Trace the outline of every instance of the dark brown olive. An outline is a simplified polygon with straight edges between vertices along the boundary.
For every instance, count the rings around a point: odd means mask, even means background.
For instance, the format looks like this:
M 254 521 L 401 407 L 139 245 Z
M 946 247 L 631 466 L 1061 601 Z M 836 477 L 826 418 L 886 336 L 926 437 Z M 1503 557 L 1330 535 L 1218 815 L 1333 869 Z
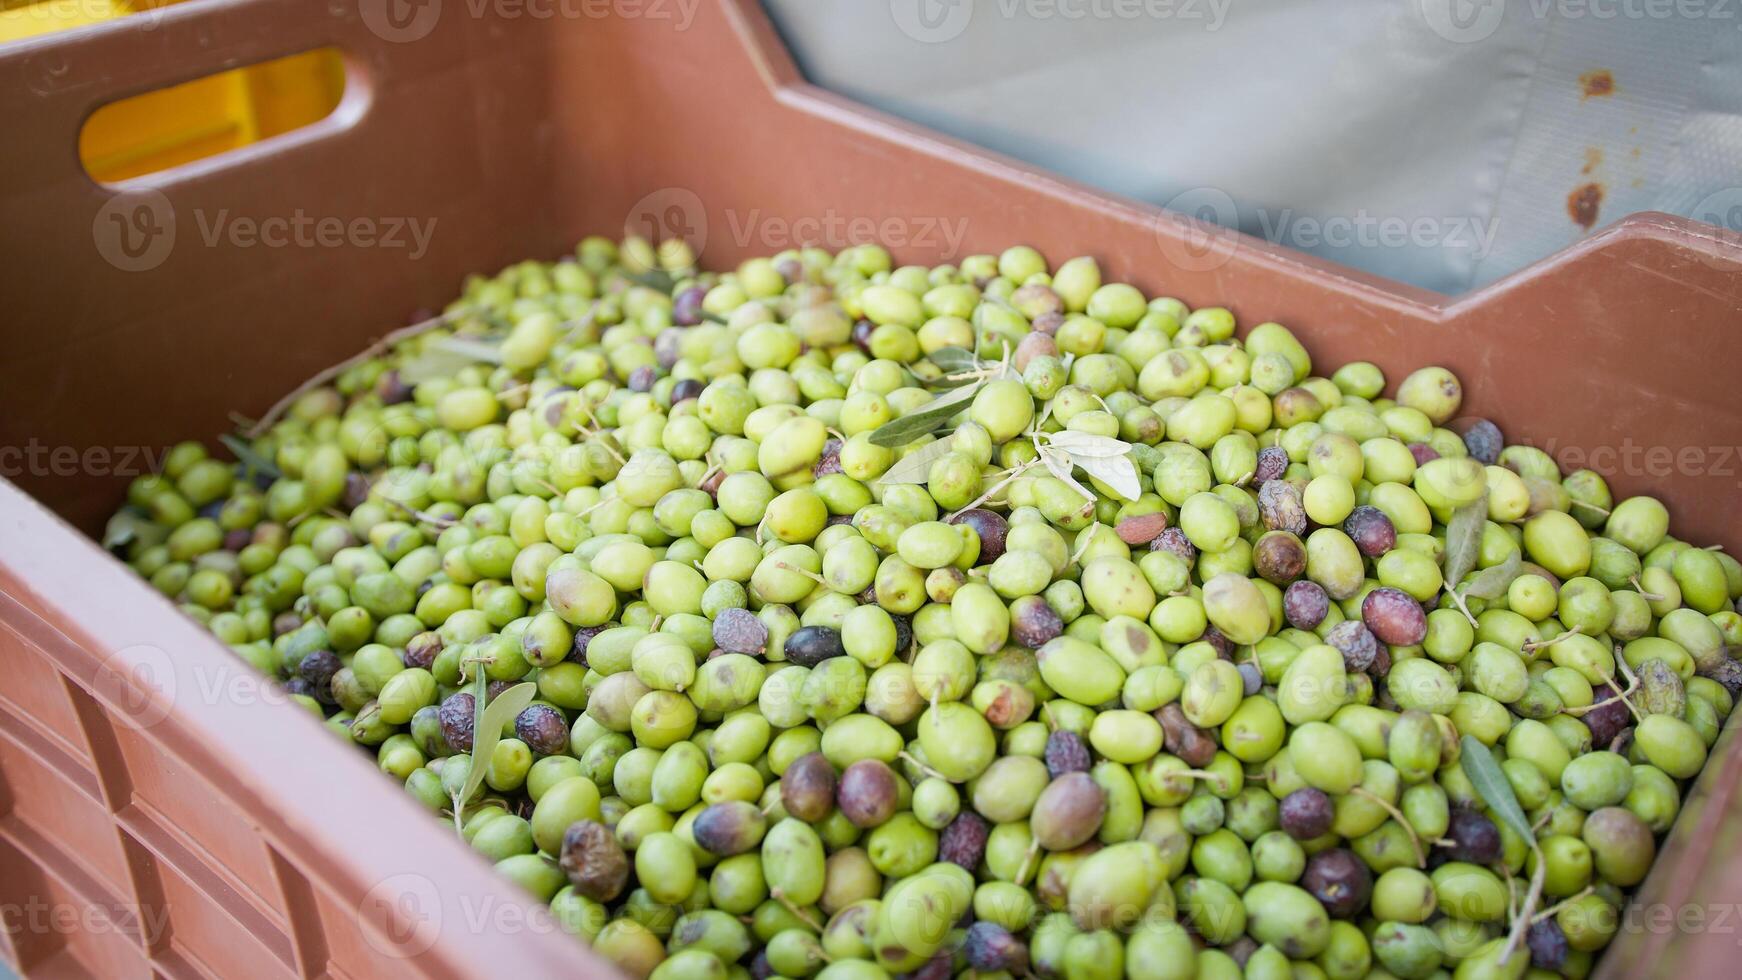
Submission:
M 992 511 L 980 508 L 972 508 L 959 513 L 948 519 L 951 524 L 965 524 L 974 530 L 980 542 L 979 562 L 985 565 L 1004 555 L 1008 525 L 1004 517 Z
M 1022 596 L 1010 604 L 1011 635 L 1017 644 L 1035 650 L 1062 634 L 1064 624 L 1058 613 L 1041 596 Z
M 1396 546 L 1396 531 L 1389 517 L 1382 511 L 1370 505 L 1362 505 L 1355 508 L 1344 521 L 1343 529 L 1364 556 L 1376 559 Z
M 1044 759 L 1050 777 L 1054 779 L 1069 772 L 1088 772 L 1092 765 L 1092 756 L 1082 738 L 1071 731 L 1061 729 L 1051 732 L 1044 748 Z
M 626 885 L 629 871 L 628 859 L 612 831 L 601 823 L 583 818 L 570 825 L 564 832 L 560 849 L 559 863 L 577 892 L 596 901 L 607 902 L 617 897 Z
M 475 718 L 475 698 L 470 692 L 456 692 L 442 702 L 439 717 L 443 736 L 451 748 L 458 752 L 468 752 L 472 749 Z
M 1253 547 L 1253 566 L 1260 576 L 1275 585 L 1286 586 L 1300 578 L 1306 567 L 1306 550 L 1300 539 L 1288 531 L 1271 531 L 1263 535 Z
M 1069 850 L 1089 841 L 1098 831 L 1107 809 L 1105 793 L 1086 772 L 1071 772 L 1051 781 L 1043 791 L 1034 806 L 1030 822 L 1035 841 L 1043 848 L 1053 851 Z
M 885 763 L 876 759 L 864 759 L 851 764 L 840 774 L 836 791 L 836 802 L 842 813 L 855 826 L 866 829 L 878 826 L 888 821 L 895 814 L 899 801 L 898 775 Z
M 1501 451 L 1505 446 L 1503 434 L 1495 423 L 1485 418 L 1475 418 L 1457 423 L 1457 428 L 1462 429 L 1462 438 L 1470 457 L 1485 465 L 1493 465 L 1498 462 Z
M 691 832 L 696 845 L 715 855 L 728 856 L 743 853 L 759 846 L 766 829 L 766 820 L 758 806 L 744 801 L 735 800 L 711 804 L 700 813 L 692 823 Z
M 977 921 L 967 931 L 964 944 L 966 957 L 973 968 L 982 971 L 1007 971 L 1020 975 L 1026 972 L 1028 961 L 1027 945 L 1002 926 L 990 921 Z
M 1281 830 L 1297 840 L 1308 840 L 1322 836 L 1330 830 L 1334 817 L 1334 808 L 1329 796 L 1322 791 L 1311 787 L 1304 787 L 1293 791 L 1283 798 L 1278 807 Z
M 707 292 L 702 286 L 691 286 L 680 291 L 673 297 L 672 322 L 679 326 L 694 326 L 701 323 L 703 310 L 702 304 Z
M 569 732 L 567 723 L 561 711 L 549 705 L 531 704 L 517 716 L 515 722 L 515 735 L 535 752 L 544 755 L 557 755 L 567 752 L 569 744 Z
M 1407 593 L 1392 587 L 1378 587 L 1368 593 L 1362 604 L 1362 621 L 1377 639 L 1391 646 L 1409 646 L 1421 643 L 1427 632 L 1426 617 L 1419 602 Z
M 1346 670 L 1350 672 L 1363 672 L 1374 662 L 1379 650 L 1378 642 L 1373 634 L 1361 621 L 1345 620 L 1331 629 L 1325 636 L 1325 642 L 1339 650 L 1343 656 Z
M 1298 536 L 1306 532 L 1308 524 L 1301 493 L 1292 483 L 1279 479 L 1265 482 L 1258 491 L 1259 515 L 1266 528 L 1273 531 L 1286 531 Z
M 1189 566 L 1195 563 L 1197 551 L 1179 527 L 1168 527 L 1150 543 L 1151 550 L 1165 550 L 1175 555 Z
M 1456 808 L 1451 813 L 1446 838 L 1453 842 L 1447 853 L 1452 860 L 1482 865 L 1487 865 L 1500 858 L 1502 847 L 1499 831 L 1491 819 L 1477 811 L 1465 808 Z
M 1287 451 L 1279 446 L 1266 446 L 1257 453 L 1257 464 L 1253 477 L 1252 483 L 1260 487 L 1269 481 L 1281 478 L 1286 472 L 1290 461 Z
M 444 642 L 440 634 L 432 631 L 415 635 L 408 643 L 401 658 L 406 666 L 427 669 L 431 666 L 444 647 Z
M 1322 587 L 1312 581 L 1302 580 L 1290 584 L 1284 594 L 1284 614 L 1291 626 L 1305 630 L 1313 630 L 1323 621 L 1329 610 L 1329 597 Z
M 835 769 L 820 752 L 812 752 L 801 756 L 788 765 L 780 780 L 782 804 L 789 815 L 807 822 L 815 822 L 827 816 L 834 807 L 837 781 Z
M 309 684 L 314 697 L 324 704 L 330 705 L 335 703 L 332 687 L 332 679 L 343 667 L 341 660 L 334 652 L 326 650 L 315 650 L 306 654 L 298 664 L 297 674 Z
M 826 626 L 814 625 L 800 628 L 788 637 L 784 646 L 784 652 L 788 662 L 806 667 L 813 667 L 828 659 L 846 655 L 840 634 L 836 629 Z
M 701 380 L 690 378 L 679 380 L 673 387 L 671 397 L 674 406 L 699 397 L 705 387 Z
M 1214 739 L 1187 719 L 1178 703 L 1171 703 L 1155 711 L 1154 715 L 1163 727 L 1165 748 L 1194 768 L 1206 767 L 1213 760 L 1218 747 Z
M 729 607 L 719 611 L 712 623 L 712 638 L 717 647 L 728 652 L 759 656 L 767 645 L 768 627 L 754 614 L 743 608 Z
M 1332 848 L 1313 855 L 1308 861 L 1300 881 L 1301 886 L 1319 900 L 1328 914 L 1335 918 L 1351 919 L 1366 907 L 1372 893 L 1372 875 L 1365 863 L 1351 851 L 1343 848 Z
M 939 834 L 938 860 L 955 864 L 976 873 L 984 856 L 990 829 L 986 821 L 976 813 L 966 812 L 960 814 Z

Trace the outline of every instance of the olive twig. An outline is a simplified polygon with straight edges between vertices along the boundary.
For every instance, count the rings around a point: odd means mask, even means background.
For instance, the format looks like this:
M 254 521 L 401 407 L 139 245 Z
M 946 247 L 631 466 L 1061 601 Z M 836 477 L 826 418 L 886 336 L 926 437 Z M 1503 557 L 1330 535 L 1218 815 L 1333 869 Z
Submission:
M 1455 588 L 1447 586 L 1446 593 L 1454 605 L 1465 617 L 1473 627 L 1479 626 L 1477 619 L 1470 611 L 1464 598 Z
M 913 766 L 928 776 L 949 782 L 950 780 L 942 773 L 906 751 L 900 751 L 896 757 Z
M 1626 690 L 1622 689 L 1611 676 L 1604 681 L 1627 708 L 1637 723 L 1644 722 L 1644 715 L 1632 702 L 1629 696 L 1636 691 L 1639 685 L 1637 677 L 1633 677 Z M 1624 664 L 1624 661 L 1617 660 L 1617 664 Z
M 1030 866 L 1038 854 L 1040 847 L 1040 842 L 1036 839 L 1031 841 L 1015 877 L 1014 881 L 1019 884 L 1026 883 L 1030 870 Z
M 951 514 L 945 521 L 952 520 L 964 512 L 975 508 L 989 499 L 999 490 L 1016 478 L 1021 473 L 1037 463 L 1039 459 L 1023 462 L 1010 469 L 1004 477 L 970 503 Z
M 1641 583 L 1638 575 L 1634 575 L 1628 579 L 1629 583 L 1633 585 L 1636 591 L 1644 598 L 1649 601 L 1664 601 L 1666 596 L 1659 594 L 1650 592 L 1645 589 Z
M 1535 914 L 1530 920 L 1531 925 L 1552 917 L 1566 907 L 1582 898 L 1594 893 L 1594 886 L 1587 885 L 1583 890 Z
M 400 342 L 449 323 L 467 310 L 454 310 L 390 332 L 355 355 L 325 369 L 310 377 L 272 405 L 267 411 L 246 433 L 251 438 L 257 438 L 265 432 L 294 404 L 304 395 L 337 377 L 345 371 L 376 356 Z
M 813 931 L 820 935 L 823 933 L 823 926 L 811 918 L 804 909 L 796 905 L 784 893 L 779 887 L 770 890 L 770 896 L 779 903 L 798 920 Z
M 1575 624 L 1575 626 L 1547 640 L 1529 641 L 1522 645 L 1522 649 L 1526 652 L 1532 652 L 1552 646 L 1574 635 L 1582 635 L 1583 627 Z
M 1394 805 L 1380 796 L 1361 787 L 1355 787 L 1350 790 L 1351 795 L 1362 797 L 1381 807 L 1405 830 L 1415 855 L 1418 868 L 1425 868 L 1427 863 L 1426 856 L 1420 838 L 1413 827 L 1401 811 Z
M 1537 854 L 1537 865 L 1532 877 L 1530 887 L 1518 915 L 1514 920 L 1512 929 L 1499 961 L 1502 966 L 1508 961 L 1523 940 L 1541 895 L 1545 880 L 1547 861 L 1533 841 L 1532 850 Z

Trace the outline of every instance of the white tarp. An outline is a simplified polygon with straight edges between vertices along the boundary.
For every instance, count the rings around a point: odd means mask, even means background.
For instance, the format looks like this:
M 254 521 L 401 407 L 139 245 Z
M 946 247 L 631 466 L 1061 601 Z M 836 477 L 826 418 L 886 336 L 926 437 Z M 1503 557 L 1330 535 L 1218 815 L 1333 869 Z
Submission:
M 765 0 L 807 78 L 877 107 L 1122 195 L 1193 213 L 1361 269 L 1455 295 L 1560 249 L 1626 213 L 1661 209 L 1742 230 L 1742 0 Z

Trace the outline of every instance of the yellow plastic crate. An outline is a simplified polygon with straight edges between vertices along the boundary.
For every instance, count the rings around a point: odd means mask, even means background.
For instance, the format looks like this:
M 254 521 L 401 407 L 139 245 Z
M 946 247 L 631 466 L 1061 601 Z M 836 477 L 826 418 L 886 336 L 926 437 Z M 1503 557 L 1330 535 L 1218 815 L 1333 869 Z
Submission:
M 110 182 L 150 173 L 234 149 L 317 121 L 334 110 L 344 90 L 344 72 L 341 57 L 335 49 L 318 49 L 212 75 L 108 104 L 94 112 L 80 131 L 80 154 L 86 170 L 96 180 Z M 181 2 L 177 0 L 0 0 L 0 45 L 51 32 L 89 25 Z

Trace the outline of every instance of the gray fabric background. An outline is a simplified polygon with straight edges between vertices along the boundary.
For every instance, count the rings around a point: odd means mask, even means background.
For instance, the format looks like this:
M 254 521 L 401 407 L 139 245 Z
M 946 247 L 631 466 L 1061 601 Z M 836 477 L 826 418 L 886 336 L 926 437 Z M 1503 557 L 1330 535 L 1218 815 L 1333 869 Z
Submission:
M 1566 247 L 1587 233 L 1569 212 L 1569 195 L 1589 183 L 1602 191 L 1594 228 L 1641 209 L 1670 211 L 1742 230 L 1742 0 L 764 0 L 810 80 L 898 115 L 1119 194 L 1188 212 L 1367 271 L 1456 295 Z M 1603 69 L 1615 80 L 1612 95 L 1586 95 L 1580 76 Z

